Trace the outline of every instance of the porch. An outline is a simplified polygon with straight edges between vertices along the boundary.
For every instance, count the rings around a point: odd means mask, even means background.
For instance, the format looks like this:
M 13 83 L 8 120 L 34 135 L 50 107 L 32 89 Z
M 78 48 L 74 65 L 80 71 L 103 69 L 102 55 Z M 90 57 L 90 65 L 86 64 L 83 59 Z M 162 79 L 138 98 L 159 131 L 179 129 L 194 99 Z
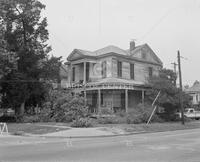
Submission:
M 85 91 L 85 97 L 87 104 L 90 108 L 90 111 L 93 113 L 100 113 L 102 109 L 106 109 L 112 111 L 110 112 L 115 112 L 122 111 L 127 112 L 132 109 L 140 103 L 144 103 L 145 91 L 143 90 L 136 90 L 122 89 L 118 90 L 114 89 L 98 89 L 96 90 L 89 90 Z

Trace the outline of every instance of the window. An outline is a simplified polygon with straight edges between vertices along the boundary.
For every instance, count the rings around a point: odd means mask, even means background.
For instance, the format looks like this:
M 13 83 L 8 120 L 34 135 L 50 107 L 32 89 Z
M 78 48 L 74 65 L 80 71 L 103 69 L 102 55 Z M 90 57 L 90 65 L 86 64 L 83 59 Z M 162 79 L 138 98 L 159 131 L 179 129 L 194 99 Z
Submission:
M 106 61 L 103 61 L 101 65 L 102 67 L 102 77 L 105 78 L 106 78 L 107 74 L 106 76 L 107 72 Z
M 118 77 L 122 77 L 122 63 L 123 62 L 119 61 L 117 63 L 117 71 Z
M 153 75 L 153 68 L 151 67 L 149 67 L 149 77 L 152 77 Z
M 74 83 L 75 79 L 75 67 L 73 67 L 72 70 L 72 80 Z
M 89 80 L 89 70 L 90 66 L 88 62 L 86 64 L 86 82 L 90 81 Z
M 135 78 L 134 68 L 134 64 L 130 64 L 130 78 L 134 80 Z

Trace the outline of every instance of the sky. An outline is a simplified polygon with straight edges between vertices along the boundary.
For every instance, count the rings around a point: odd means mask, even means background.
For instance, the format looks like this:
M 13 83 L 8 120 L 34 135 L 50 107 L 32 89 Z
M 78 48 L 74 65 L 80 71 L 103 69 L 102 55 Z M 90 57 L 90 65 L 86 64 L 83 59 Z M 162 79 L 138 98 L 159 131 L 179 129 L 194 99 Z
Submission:
M 46 5 L 46 8 L 42 15 L 48 18 L 48 29 L 50 34 L 50 38 L 49 42 L 53 50 L 51 54 L 58 56 L 63 56 L 65 62 L 67 57 L 75 48 L 93 51 L 109 45 L 114 45 L 124 49 L 128 49 L 130 40 L 135 40 L 137 45 L 147 43 L 163 62 L 165 68 L 173 69 L 173 65 L 170 63 L 177 62 L 177 51 L 180 50 L 181 56 L 184 58 L 181 59 L 183 83 L 185 85 L 187 84 L 192 85 L 196 80 L 200 80 L 200 8 L 200 0 L 56 0 L 39 0 Z

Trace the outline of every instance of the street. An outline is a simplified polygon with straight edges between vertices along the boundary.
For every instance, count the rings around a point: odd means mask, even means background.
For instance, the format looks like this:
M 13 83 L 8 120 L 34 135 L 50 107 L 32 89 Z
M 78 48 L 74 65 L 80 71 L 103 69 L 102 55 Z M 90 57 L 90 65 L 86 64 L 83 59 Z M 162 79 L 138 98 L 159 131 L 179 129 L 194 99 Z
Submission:
M 72 139 L 60 138 L 27 137 L 7 136 L 9 137 L 0 137 L 0 156 L 1 162 L 20 161 L 18 162 L 33 161 L 47 161 L 56 162 L 60 161 L 73 162 L 107 162 L 111 161 L 116 162 L 140 161 L 155 162 L 163 162 L 167 161 L 174 162 L 200 162 L 200 129 L 191 129 L 189 130 L 183 130 L 168 132 L 153 133 L 139 134 L 127 136 L 110 137 L 94 138 L 84 138 L 80 139 L 76 138 Z

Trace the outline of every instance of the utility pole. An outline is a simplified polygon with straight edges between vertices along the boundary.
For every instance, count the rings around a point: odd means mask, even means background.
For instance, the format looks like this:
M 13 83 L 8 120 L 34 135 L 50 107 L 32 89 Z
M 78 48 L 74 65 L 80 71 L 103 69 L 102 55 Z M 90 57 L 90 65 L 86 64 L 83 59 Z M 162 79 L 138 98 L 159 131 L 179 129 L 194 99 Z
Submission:
M 177 53 L 178 57 L 178 61 L 179 75 L 179 86 L 180 84 L 179 93 L 179 101 L 181 113 L 181 118 L 183 126 L 185 122 L 184 121 L 183 105 L 182 90 L 183 90 L 182 85 L 182 78 L 181 67 L 180 52 L 179 50 Z
M 177 74 L 177 70 L 176 69 L 178 68 L 176 68 L 178 64 L 175 62 L 174 63 L 170 63 L 173 65 L 174 69 L 174 73 L 176 74 L 176 78 L 174 80 L 174 84 L 176 87 Z

